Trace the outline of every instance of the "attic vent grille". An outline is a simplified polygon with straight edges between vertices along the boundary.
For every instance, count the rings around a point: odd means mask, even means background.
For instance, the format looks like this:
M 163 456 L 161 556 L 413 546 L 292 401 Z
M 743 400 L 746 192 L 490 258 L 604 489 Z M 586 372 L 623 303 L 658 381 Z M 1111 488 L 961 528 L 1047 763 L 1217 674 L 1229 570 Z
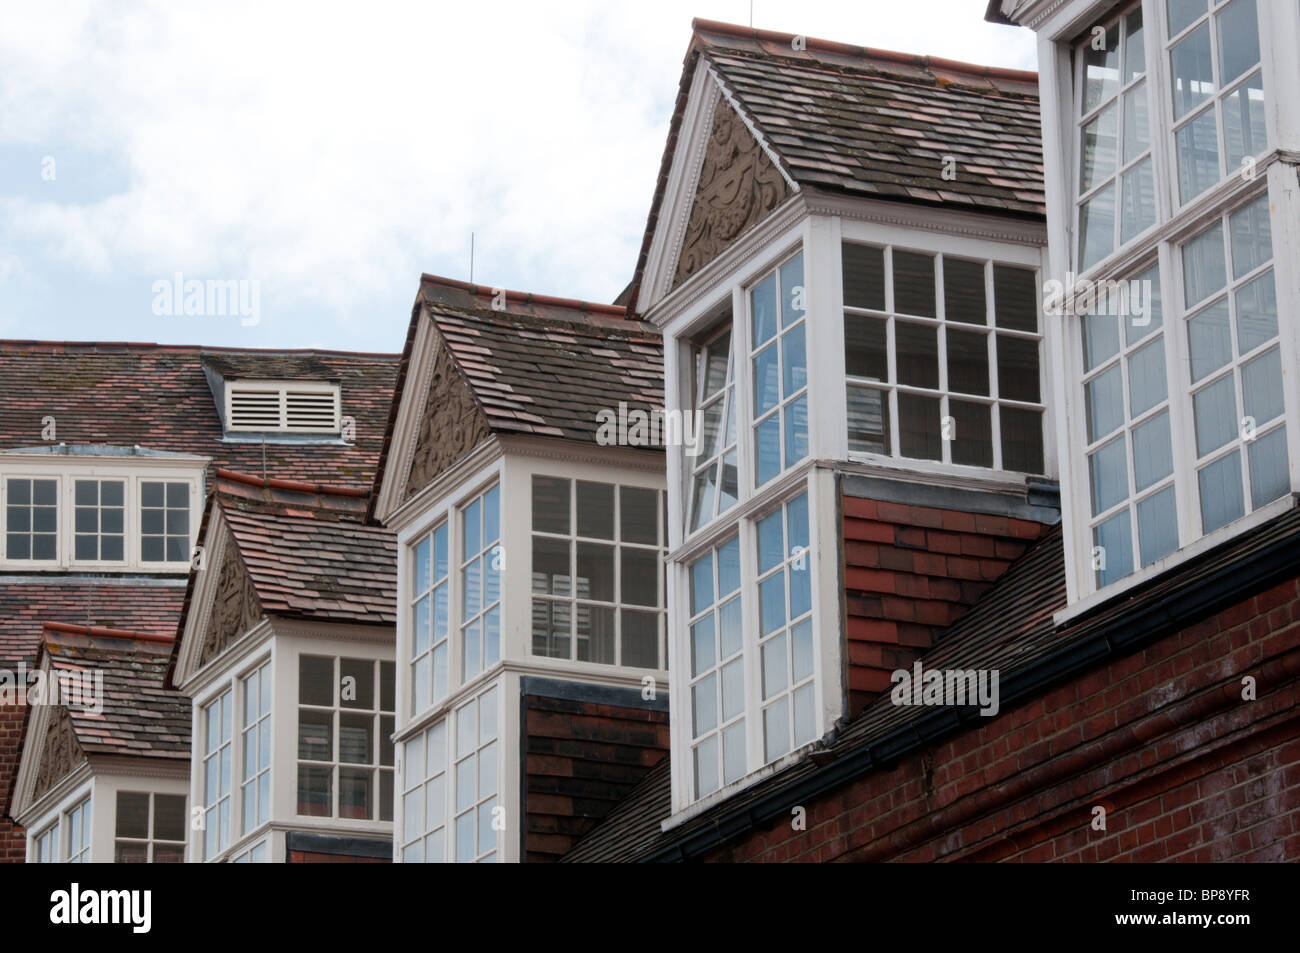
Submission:
M 228 386 L 227 430 L 234 432 L 269 432 L 337 434 L 340 428 L 338 386 L 329 384 L 313 385 L 297 381 L 291 383 L 249 382 L 232 383 Z

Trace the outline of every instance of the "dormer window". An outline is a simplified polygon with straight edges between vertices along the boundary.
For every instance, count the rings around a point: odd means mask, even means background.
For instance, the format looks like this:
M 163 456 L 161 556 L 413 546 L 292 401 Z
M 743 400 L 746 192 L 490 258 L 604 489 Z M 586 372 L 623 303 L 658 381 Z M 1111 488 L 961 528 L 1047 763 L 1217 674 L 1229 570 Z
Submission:
M 262 381 L 234 380 L 226 383 L 225 423 L 227 432 L 255 433 L 338 434 L 340 430 L 340 393 L 338 384 L 303 381 Z

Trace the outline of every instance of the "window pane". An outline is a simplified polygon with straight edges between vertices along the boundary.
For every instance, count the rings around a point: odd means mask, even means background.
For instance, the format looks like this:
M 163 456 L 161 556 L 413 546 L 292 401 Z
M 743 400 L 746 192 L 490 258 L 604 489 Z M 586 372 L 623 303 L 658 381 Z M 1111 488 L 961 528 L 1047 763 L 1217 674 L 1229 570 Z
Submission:
M 1224 445 L 1237 436 L 1237 419 L 1233 375 L 1228 374 L 1194 394 L 1193 399 L 1197 453 L 1198 457 L 1203 456 Z
M 798 327 L 785 334 L 782 339 L 782 399 L 788 398 L 807 385 L 807 366 L 804 327 Z
M 1207 0 L 1167 0 L 1168 10 L 1169 37 L 1174 37 L 1207 11 Z
M 550 477 L 532 476 L 532 518 L 534 531 L 567 534 L 571 533 L 570 516 L 570 480 Z
M 717 727 L 717 676 L 712 674 L 692 687 L 692 719 L 693 737 L 697 737 Z
M 789 683 L 788 676 L 788 651 L 784 634 L 774 638 L 763 645 L 761 650 L 762 698 L 767 699 L 785 690 Z
M 738 598 L 734 598 L 720 607 L 717 613 L 717 620 L 720 658 L 725 659 L 740 651 L 743 641 L 742 601 Z
M 1175 119 L 1180 118 L 1214 94 L 1215 90 L 1213 74 L 1209 25 L 1205 23 L 1175 45 L 1171 51 L 1171 77 Z
M 1239 451 L 1235 450 L 1226 456 L 1204 467 L 1198 474 L 1201 504 L 1202 532 L 1207 534 L 1244 515 L 1244 501 Z
M 937 390 L 939 385 L 938 364 L 937 327 L 900 321 L 895 323 L 895 336 L 898 383 Z
M 788 405 L 782 412 L 784 432 L 784 466 L 788 468 L 806 457 L 808 452 L 808 394 L 803 394 Z
M 1262 425 L 1284 412 L 1280 349 L 1275 348 L 1242 366 L 1242 390 L 1245 414 L 1252 418 L 1256 425 Z
M 1091 444 L 1111 433 L 1123 423 L 1124 416 L 1123 412 L 1122 379 L 1120 368 L 1117 363 L 1085 385 L 1085 400 L 1087 420 L 1088 443 Z
M 1165 399 L 1167 395 L 1166 370 L 1164 349 L 1165 343 L 1162 336 L 1134 352 L 1128 359 L 1128 373 L 1130 393 L 1130 415 L 1136 418 Z
M 999 411 L 1002 453 L 1002 465 L 1004 470 L 1036 474 L 1044 473 L 1042 425 L 1042 412 L 1006 407 L 1000 407 Z
M 1145 60 L 1144 37 L 1142 9 L 1138 6 L 1125 19 L 1124 65 L 1124 83 L 1128 83 L 1136 76 L 1145 72 Z
M 1226 297 L 1188 319 L 1188 340 L 1190 352 L 1192 382 L 1198 381 L 1227 364 L 1232 359 L 1232 350 L 1229 323 L 1228 305 Z
M 753 333 L 752 342 L 756 346 L 766 342 L 776 334 L 777 325 L 776 312 L 776 275 L 769 275 L 752 290 L 751 297 Z
M 845 345 L 846 371 L 847 375 L 885 382 L 888 377 L 888 367 L 886 323 L 885 319 L 845 314 Z
M 885 310 L 884 256 L 883 249 L 859 244 L 842 243 L 842 272 L 844 301 L 846 306 L 867 308 L 879 311 Z
M 590 606 L 579 604 L 577 608 L 577 660 L 606 664 L 615 664 L 615 610 L 611 607 Z
M 621 612 L 621 663 L 627 666 L 649 668 L 659 668 L 658 656 L 659 652 L 659 617 L 657 613 L 641 612 L 624 608 Z
M 332 658 L 309 656 L 299 656 L 299 704 L 325 706 L 333 706 L 335 697 L 333 680 L 334 676 L 334 663 Z
M 1141 563 L 1144 567 L 1171 553 L 1178 547 L 1178 533 L 1175 488 L 1170 486 L 1139 502 L 1136 507 Z
M 935 264 L 933 256 L 896 250 L 892 252 L 894 292 L 894 312 L 936 318 L 935 287 Z
M 1147 88 L 1145 82 L 1137 85 L 1123 96 L 1124 140 L 1123 159 L 1126 164 L 1147 150 L 1150 145 Z M 1154 196 L 1149 197 L 1154 201 Z
M 1289 465 L 1285 427 L 1279 427 L 1253 441 L 1248 446 L 1247 454 L 1250 473 L 1251 497 L 1252 507 L 1258 508 L 1289 493 L 1290 487 Z
M 1180 200 L 1185 203 L 1199 195 L 1219 180 L 1218 142 L 1217 123 L 1213 108 L 1204 111 L 1176 132 L 1175 138 L 1180 190 Z
M 897 396 L 900 420 L 900 452 L 904 457 L 937 460 L 942 459 L 942 428 L 940 399 L 901 393 Z
M 620 521 L 621 537 L 624 542 L 641 543 L 655 545 L 658 541 L 657 515 L 658 491 L 625 486 L 620 488 Z
M 1244 158 L 1262 153 L 1266 149 L 1265 100 L 1261 73 L 1257 72 L 1227 95 L 1223 101 L 1224 125 L 1227 167 L 1229 174 L 1239 169 Z
M 999 334 L 996 341 L 999 388 L 999 396 L 1003 398 L 1036 403 L 1040 399 L 1039 376 L 1039 346 L 1037 341 L 1011 337 Z
M 718 547 L 718 597 L 724 597 L 740 587 L 740 562 L 739 539 L 735 537 Z
M 333 715 L 329 712 L 299 709 L 299 728 L 298 757 L 303 760 L 322 761 L 333 761 Z
M 332 769 L 327 767 L 298 765 L 298 801 L 297 814 L 309 816 L 329 816 L 332 812 Z
M 692 666 L 692 677 L 696 676 L 712 667 L 717 662 L 714 617 L 711 612 L 691 626 Z
M 948 327 L 946 335 L 948 386 L 951 391 L 974 394 L 987 395 L 989 390 L 988 336 L 984 333 L 959 331 Z
M 1257 12 L 1255 0 L 1235 0 L 1220 11 L 1215 18 L 1218 28 L 1220 77 L 1222 84 L 1227 85 L 1253 67 L 1260 59 L 1260 49 Z
M 966 261 L 945 257 L 943 261 L 945 309 L 946 320 L 950 321 L 982 325 L 987 324 L 987 313 L 985 287 L 985 267 L 983 263 Z
M 778 509 L 762 519 L 757 523 L 758 543 L 758 565 L 760 574 L 765 572 L 785 559 L 782 512 Z
M 658 578 L 659 552 L 652 550 L 646 550 L 623 547 L 620 552 L 620 572 L 621 582 L 620 601 L 625 604 L 652 606 L 658 606 L 660 589 Z
M 1121 242 L 1126 242 L 1155 224 L 1156 216 L 1155 190 L 1152 159 L 1147 158 L 1122 176 L 1121 213 Z
M 534 599 L 532 612 L 533 620 L 533 654 L 544 657 L 563 658 L 570 658 L 570 612 L 568 603 L 552 603 Z
M 1039 291 L 1034 270 L 994 264 L 994 291 L 996 324 L 1000 328 L 1033 332 L 1038 330 Z
M 1080 194 L 1085 193 L 1115 174 L 1117 157 L 1117 107 L 1112 103 L 1082 127 L 1081 134 Z
M 764 742 L 765 760 L 770 762 L 790 750 L 789 731 L 789 717 L 788 713 L 789 697 L 784 697 L 764 710 Z
M 1229 216 L 1229 226 L 1234 278 L 1239 278 L 1261 265 L 1272 259 L 1271 226 L 1268 197 L 1266 193 Z
M 342 707 L 374 710 L 376 706 L 374 688 L 375 675 L 373 662 L 368 660 L 340 659 L 343 690 L 341 701 Z
M 1084 315 L 1082 326 L 1085 356 L 1085 370 L 1090 371 L 1117 353 L 1120 348 L 1117 317 L 1112 313 L 1093 313 Z M 1113 312 L 1108 307 L 1106 312 Z
M 782 327 L 788 327 L 806 314 L 806 297 L 803 285 L 803 261 L 802 254 L 798 254 L 780 267 L 779 274 L 782 297 Z
M 1128 510 L 1124 509 L 1097 526 L 1094 532 L 1094 545 L 1100 549 L 1100 553 L 1094 554 L 1094 563 L 1097 567 L 1098 586 L 1103 587 L 1130 574 L 1133 569 L 1130 516 Z
M 722 732 L 724 783 L 732 783 L 744 776 L 746 764 L 746 756 L 744 724 L 743 720 L 730 726 Z
M 154 837 L 161 840 L 182 841 L 186 839 L 187 823 L 187 815 L 185 809 L 186 798 L 182 795 L 173 795 L 155 794 L 154 799 Z
M 711 554 L 707 554 L 691 565 L 691 614 L 695 615 L 713 603 L 713 560 Z
M 755 428 L 755 459 L 756 483 L 760 486 L 780 473 L 781 469 L 781 435 L 779 415 L 773 415 Z
M 890 442 L 889 405 L 888 396 L 881 390 L 850 383 L 847 387 L 847 417 L 850 450 L 886 454 L 891 453 Z
M 696 797 L 702 797 L 718 789 L 718 772 L 717 737 L 713 736 L 707 739 L 694 749 L 694 771 L 695 791 Z
M 590 599 L 607 602 L 613 602 L 615 597 L 615 584 L 614 547 L 591 543 L 577 543 L 577 596 L 581 599 Z
M 760 605 L 760 635 L 766 635 L 780 628 L 787 620 L 786 610 L 784 573 L 778 572 L 759 584 Z
M 609 484 L 578 481 L 576 486 L 577 504 L 577 535 L 582 536 L 609 539 L 614 538 L 614 486 Z
M 753 359 L 754 414 L 756 418 L 774 408 L 779 400 L 779 362 L 777 345 L 773 343 L 757 354 Z
M 1086 270 L 1110 254 L 1114 247 L 1115 186 L 1111 184 L 1102 189 L 1080 207 L 1079 218 L 1080 245 L 1079 256 L 1081 270 Z
M 1164 411 L 1147 421 L 1133 428 L 1132 434 L 1135 486 L 1138 493 L 1172 473 L 1173 461 L 1168 412 Z
M 1126 442 L 1122 436 L 1107 444 L 1089 456 L 1089 461 L 1094 515 L 1106 511 L 1128 496 L 1128 482 Z
M 150 796 L 146 793 L 118 792 L 116 803 L 116 819 L 115 836 L 121 838 L 131 838 L 146 839 L 149 835 L 149 806 Z
M 949 406 L 955 425 L 951 450 L 952 463 L 991 468 L 993 462 L 991 419 L 991 408 L 987 405 L 950 399 Z

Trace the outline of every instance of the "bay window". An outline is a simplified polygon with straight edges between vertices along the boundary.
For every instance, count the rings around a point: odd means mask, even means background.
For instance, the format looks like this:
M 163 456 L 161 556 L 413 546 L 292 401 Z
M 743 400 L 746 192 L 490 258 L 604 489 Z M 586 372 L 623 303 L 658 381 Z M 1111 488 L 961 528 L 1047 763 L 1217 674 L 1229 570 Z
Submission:
M 393 780 L 393 752 L 395 663 L 375 660 L 304 655 L 299 657 L 298 753 L 297 814 L 301 815 L 387 821 L 392 820 Z
M 646 668 L 664 668 L 661 644 L 665 601 L 662 561 L 665 550 L 665 529 L 661 524 L 662 494 L 659 490 L 538 475 L 532 476 L 532 652 L 534 656 Z
M 157 793 L 118 791 L 116 797 L 115 826 L 115 850 L 114 859 L 116 863 L 183 863 L 187 828 L 186 799 L 183 795 L 170 795 Z
M 241 834 L 248 835 L 268 820 L 270 807 L 271 709 L 271 669 L 269 664 L 265 664 L 242 680 L 243 709 L 241 738 L 243 753 L 243 767 L 241 777 L 242 822 Z
M 842 260 L 849 449 L 853 452 L 1032 473 L 1044 472 L 1043 421 L 1037 279 L 1034 270 L 897 248 L 844 242 Z
M 494 486 L 460 510 L 461 546 L 460 572 L 462 609 L 461 622 L 462 678 L 468 680 L 500 659 L 501 610 L 500 605 L 500 583 L 503 560 L 500 545 L 500 487 Z
M 1166 0 L 1167 51 L 1173 112 L 1173 145 L 1176 158 L 1179 202 L 1185 204 L 1240 169 L 1243 161 L 1264 151 L 1266 145 L 1264 80 L 1261 67 L 1259 24 L 1256 0 Z

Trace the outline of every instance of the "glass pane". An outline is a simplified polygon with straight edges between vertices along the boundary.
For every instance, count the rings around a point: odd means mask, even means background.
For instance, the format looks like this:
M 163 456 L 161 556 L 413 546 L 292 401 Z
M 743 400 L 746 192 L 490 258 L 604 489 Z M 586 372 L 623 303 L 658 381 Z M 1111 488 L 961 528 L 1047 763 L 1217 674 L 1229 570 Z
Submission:
M 733 655 L 741 649 L 743 641 L 742 606 L 741 600 L 737 598 L 726 603 L 718 609 L 717 617 L 720 657 L 726 659 Z
M 1155 190 L 1152 159 L 1147 158 L 1122 176 L 1121 211 L 1121 242 L 1126 242 L 1155 224 L 1156 216 Z
M 1285 427 L 1279 427 L 1248 444 L 1247 454 L 1250 474 L 1251 499 L 1252 507 L 1258 508 L 1289 493 L 1290 487 L 1289 465 Z
M 762 519 L 757 523 L 758 539 L 758 565 L 760 574 L 765 572 L 785 559 L 782 512 L 778 509 Z
M 612 540 L 614 536 L 614 486 L 609 484 L 578 481 L 576 486 L 577 508 L 577 535 L 581 536 Z
M 623 547 L 620 552 L 620 601 L 625 604 L 652 606 L 658 606 L 660 587 L 658 581 L 658 569 L 660 558 L 658 551 Z
M 483 518 L 484 530 L 483 541 L 485 547 L 497 541 L 500 537 L 500 485 L 491 488 L 484 494 L 483 503 Z
M 615 610 L 611 607 L 598 607 L 579 604 L 577 608 L 577 640 L 576 644 L 577 660 L 606 664 L 615 664 Z
M 755 427 L 755 459 L 756 483 L 761 486 L 781 472 L 781 435 L 779 415 L 773 415 Z
M 1202 521 L 1202 532 L 1207 534 L 1244 515 L 1244 500 L 1239 450 L 1235 450 L 1205 467 L 1198 474 Z
M 743 711 L 744 699 L 743 660 L 738 659 L 722 668 L 722 717 L 724 721 L 729 720 Z
M 1271 226 L 1268 197 L 1266 193 L 1230 215 L 1229 224 L 1233 265 L 1233 278 L 1239 278 L 1272 259 Z
M 716 651 L 714 617 L 711 612 L 691 626 L 692 666 L 692 676 L 696 676 L 712 667 L 717 660 Z
M 787 621 L 785 595 L 785 580 L 783 571 L 777 573 L 760 583 L 759 589 L 760 605 L 760 635 L 766 635 L 781 627 Z
M 1132 293 L 1130 296 L 1130 314 L 1124 323 L 1126 344 L 1130 346 L 1161 327 L 1163 322 L 1163 316 L 1159 272 L 1158 267 L 1153 267 L 1132 279 L 1137 296 L 1137 307 L 1133 307 Z
M 1190 352 L 1192 382 L 1198 381 L 1227 364 L 1232 359 L 1232 351 L 1228 303 L 1226 297 L 1188 319 L 1188 340 Z
M 846 369 L 847 375 L 885 382 L 888 378 L 887 334 L 885 319 L 845 314 L 845 349 Z
M 343 818 L 366 819 L 374 819 L 375 793 L 373 789 L 374 783 L 374 772 L 369 769 L 339 768 L 339 816 Z
M 697 737 L 717 727 L 717 676 L 711 674 L 692 687 L 692 721 L 693 737 Z
M 707 554 L 691 565 L 691 615 L 696 614 L 713 603 L 713 562 L 711 554 Z
M 695 793 L 697 797 L 702 797 L 718 789 L 718 761 L 717 746 L 718 740 L 716 736 L 707 739 L 694 749 L 694 769 Z
M 1002 452 L 1002 466 L 1004 470 L 1027 473 L 1039 474 L 1044 472 L 1042 425 L 1042 414 L 1038 411 L 1001 407 L 999 412 Z
M 1229 174 L 1241 168 L 1243 158 L 1260 154 L 1266 149 L 1265 100 L 1261 73 L 1257 72 L 1229 93 L 1223 100 L 1223 114 L 1227 167 Z
M 171 841 L 182 841 L 186 839 L 188 817 L 185 808 L 185 796 L 157 794 L 154 797 L 154 838 Z
M 900 421 L 900 451 L 903 456 L 912 458 L 938 460 L 942 458 L 942 417 L 940 399 L 901 393 L 897 395 Z
M 846 306 L 865 308 L 881 311 L 885 310 L 884 256 L 883 249 L 859 244 L 842 243 L 842 273 L 844 302 Z
M 414 552 L 412 587 L 415 594 L 423 593 L 429 588 L 430 580 L 430 539 L 426 537 L 416 545 Z
M 577 546 L 577 565 L 576 594 L 579 598 L 608 602 L 613 602 L 615 598 L 615 576 L 614 547 L 593 543 L 579 542 Z
M 329 712 L 306 710 L 299 710 L 299 730 L 298 757 L 303 760 L 324 761 L 333 761 L 333 715 Z
M 954 418 L 954 427 L 951 449 L 951 461 L 956 464 L 984 467 L 991 467 L 993 463 L 991 409 L 989 405 L 955 400 L 949 400 L 950 415 Z
M 1107 313 L 1096 313 L 1086 314 L 1083 319 L 1082 327 L 1085 357 L 1085 370 L 1090 371 L 1117 353 L 1120 348 L 1118 326 L 1118 321 L 1111 309 L 1106 308 Z
M 816 737 L 816 727 L 815 706 L 816 698 L 814 685 L 808 684 L 795 691 L 793 698 L 794 718 L 794 745 L 800 745 L 812 740 Z
M 1039 376 L 1039 346 L 1037 341 L 998 334 L 996 343 L 997 353 L 999 397 L 1028 402 L 1036 402 L 1040 399 Z
M 1080 194 L 1085 193 L 1115 174 L 1117 157 L 1117 107 L 1112 103 L 1082 127 L 1081 133 Z
M 1039 291 L 1035 271 L 1011 266 L 994 265 L 994 276 L 995 320 L 999 328 L 1034 332 L 1038 330 Z
M 765 760 L 769 762 L 783 755 L 790 749 L 788 708 L 790 699 L 786 696 L 764 710 L 764 744 Z
M 1101 551 L 1092 555 L 1096 567 L 1098 587 L 1103 587 L 1130 574 L 1133 570 L 1133 561 L 1130 518 L 1128 510 L 1124 509 L 1097 526 L 1094 532 L 1094 543 Z
M 1102 189 L 1080 207 L 1079 242 L 1079 257 L 1081 270 L 1086 270 L 1110 254 L 1114 247 L 1115 188 L 1113 184 Z
M 623 609 L 620 617 L 621 663 L 627 666 L 647 668 L 659 668 L 658 652 L 659 648 L 659 614 Z
M 1178 533 L 1175 490 L 1172 485 L 1137 504 L 1136 512 L 1137 516 L 1141 564 L 1145 567 L 1174 551 L 1178 543 Z
M 730 726 L 722 732 L 724 783 L 732 783 L 744 776 L 746 763 L 746 754 L 744 724 L 743 720 Z
M 1282 369 L 1279 349 L 1275 348 L 1242 366 L 1242 391 L 1245 414 L 1253 420 L 1256 426 L 1262 426 L 1275 417 L 1283 413 Z
M 1130 415 L 1135 418 L 1163 401 L 1167 395 L 1166 370 L 1164 348 L 1165 340 L 1161 337 L 1132 353 L 1128 359 L 1128 373 L 1130 393 Z
M 1255 66 L 1260 61 L 1260 48 L 1257 13 L 1255 0 L 1235 0 L 1219 11 L 1215 18 L 1218 29 L 1220 81 L 1225 86 Z
M 375 709 L 375 685 L 374 662 L 367 660 L 341 659 L 340 664 L 342 683 L 341 703 L 343 708 Z
M 1085 385 L 1085 397 L 1088 443 L 1091 444 L 1111 433 L 1123 423 L 1124 417 L 1123 410 L 1122 379 L 1120 367 L 1117 363 Z
M 715 464 L 711 464 L 705 469 L 695 475 L 692 491 L 692 529 L 697 529 L 709 521 L 714 514 L 716 479 L 717 470 Z
M 767 699 L 785 690 L 789 683 L 788 676 L 788 650 L 786 644 L 786 636 L 782 634 L 764 644 L 761 649 L 762 665 L 762 698 Z
M 988 334 L 976 332 L 964 332 L 949 327 L 946 331 L 946 342 L 949 391 L 983 395 L 989 394 Z
M 945 257 L 943 261 L 945 312 L 946 321 L 983 325 L 987 324 L 987 314 L 985 284 L 985 267 L 983 263 L 966 261 Z
M 625 486 L 620 488 L 620 523 L 621 537 L 624 542 L 641 543 L 653 545 L 658 543 L 657 513 L 658 491 L 651 489 L 645 489 Z
M 775 407 L 779 400 L 779 379 L 780 371 L 777 345 L 773 343 L 753 357 L 754 417 L 758 417 Z
M 1128 83 L 1136 76 L 1145 72 L 1145 60 L 1144 37 L 1142 10 L 1138 6 L 1125 19 L 1124 64 L 1124 84 Z
M 807 365 L 804 328 L 800 327 L 787 332 L 782 339 L 782 399 L 788 398 L 807 385 Z
M 1089 38 L 1083 48 L 1084 74 L 1084 93 L 1082 103 L 1082 114 L 1086 114 L 1114 95 L 1118 87 L 1119 73 L 1119 24 L 1110 25 L 1103 37 Z
M 891 451 L 890 443 L 889 402 L 887 394 L 879 389 L 849 383 L 847 387 L 847 417 L 849 446 L 852 451 L 879 453 L 888 455 Z
M 1176 132 L 1176 152 L 1179 176 L 1180 200 L 1185 203 L 1199 195 L 1219 180 L 1218 137 L 1216 116 L 1213 109 L 1207 109 Z
M 782 326 L 787 327 L 803 317 L 806 312 L 802 254 L 798 254 L 780 267 L 779 274 L 782 297 Z
M 149 806 L 150 796 L 146 793 L 118 792 L 116 803 L 116 822 L 115 837 L 144 839 L 149 837 Z
M 332 768 L 326 767 L 298 765 L 298 796 L 297 813 L 301 815 L 314 816 L 328 816 L 332 814 Z
M 939 386 L 937 327 L 900 321 L 895 326 L 896 365 L 899 383 L 936 390 Z
M 752 323 L 752 342 L 754 346 L 760 345 L 772 338 L 776 333 L 777 328 L 776 307 L 776 277 L 773 273 L 762 281 L 751 291 Z
M 700 357 L 704 365 L 702 398 L 706 398 L 720 391 L 728 379 L 730 343 L 730 329 L 702 348 Z
M 1122 436 L 1107 444 L 1089 456 L 1089 464 L 1094 515 L 1104 512 L 1128 497 L 1128 482 L 1126 442 Z
M 1203 456 L 1222 446 L 1235 438 L 1238 430 L 1233 375 L 1228 374 L 1193 395 L 1193 400 L 1196 437 L 1197 457 Z
M 740 587 L 740 566 L 739 539 L 734 537 L 718 547 L 718 576 L 719 596 L 726 596 Z
M 333 706 L 335 697 L 334 688 L 334 663 L 332 658 L 309 656 L 299 656 L 299 704 L 326 706 Z
M 1172 473 L 1173 460 L 1168 413 L 1164 411 L 1132 429 L 1135 486 L 1138 493 Z
M 894 250 L 892 254 L 893 270 L 894 312 L 936 318 L 935 279 L 935 262 L 932 256 L 910 252 Z
M 570 480 L 550 477 L 532 476 L 532 518 L 534 531 L 555 533 L 568 535 L 571 531 L 570 518 Z
M 1168 0 L 1168 18 L 1169 30 L 1168 35 L 1172 37 L 1177 35 L 1199 17 L 1205 14 L 1207 7 L 1207 0 Z
M 803 394 L 792 402 L 782 411 L 784 438 L 784 466 L 788 468 L 806 457 L 808 452 L 808 394 Z
M 1175 45 L 1171 51 L 1171 77 L 1175 119 L 1180 118 L 1214 94 L 1215 90 L 1211 52 L 1210 26 L 1206 22 Z
M 462 560 L 468 559 L 480 552 L 482 548 L 481 525 L 481 512 L 482 508 L 480 500 L 475 500 L 462 511 Z

